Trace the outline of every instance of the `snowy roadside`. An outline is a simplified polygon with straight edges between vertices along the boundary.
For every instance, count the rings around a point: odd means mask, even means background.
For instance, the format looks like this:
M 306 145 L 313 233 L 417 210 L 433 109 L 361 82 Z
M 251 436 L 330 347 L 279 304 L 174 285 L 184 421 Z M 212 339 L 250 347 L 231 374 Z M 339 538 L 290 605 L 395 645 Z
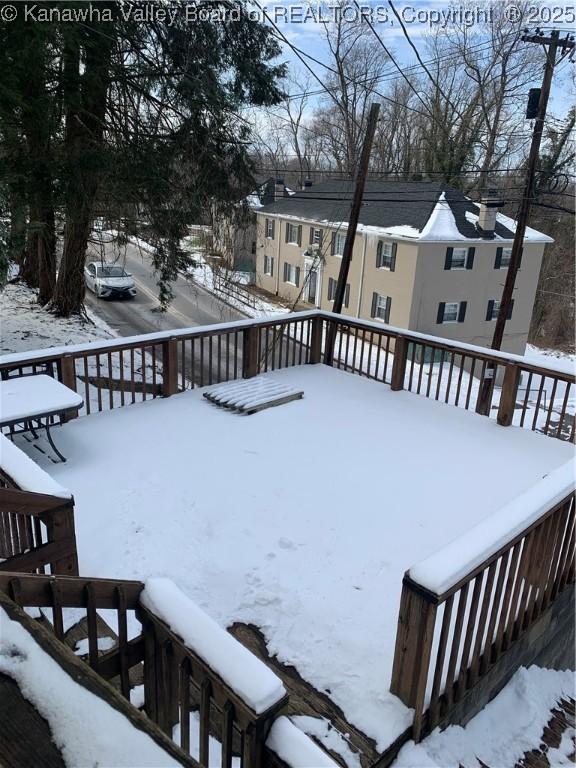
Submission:
M 107 340 L 117 336 L 114 330 L 98 316 L 87 310 L 88 320 L 78 316 L 67 318 L 59 318 L 37 304 L 37 291 L 21 283 L 8 283 L 0 295 L 0 354 L 23 352 L 60 346 Z

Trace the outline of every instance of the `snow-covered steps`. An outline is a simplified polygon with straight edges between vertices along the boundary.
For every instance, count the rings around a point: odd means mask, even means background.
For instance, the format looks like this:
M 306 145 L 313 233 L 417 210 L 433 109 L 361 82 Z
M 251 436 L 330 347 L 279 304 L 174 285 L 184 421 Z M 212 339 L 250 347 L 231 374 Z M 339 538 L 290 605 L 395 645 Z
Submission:
M 274 380 L 261 376 L 254 378 L 229 382 L 212 387 L 203 393 L 205 398 L 216 405 L 243 413 L 250 414 L 272 407 L 278 406 L 303 397 L 303 390 L 289 387 Z

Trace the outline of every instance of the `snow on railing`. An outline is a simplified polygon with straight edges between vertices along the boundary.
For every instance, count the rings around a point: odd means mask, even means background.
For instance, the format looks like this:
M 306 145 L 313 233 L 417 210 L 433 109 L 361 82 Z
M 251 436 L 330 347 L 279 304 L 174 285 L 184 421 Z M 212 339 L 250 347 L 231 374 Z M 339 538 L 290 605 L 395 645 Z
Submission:
M 266 743 L 267 748 L 274 752 L 290 768 L 338 768 L 338 764 L 306 734 L 302 731 L 286 716 L 280 716 L 274 721 Z
M 285 698 L 286 691 L 280 679 L 275 673 L 196 605 L 168 578 L 152 578 L 147 580 L 140 599 L 143 606 L 167 624 L 172 631 L 181 638 L 184 644 L 202 658 L 242 700 L 255 714 L 262 714 Z
M 546 476 L 530 489 L 425 560 L 411 567 L 404 577 L 398 625 L 391 689 L 406 705 L 415 708 L 414 736 L 417 740 L 441 721 L 448 722 L 454 705 L 498 663 L 503 653 L 524 636 L 574 578 L 574 544 L 575 540 L 574 493 L 576 486 L 573 461 L 569 461 Z

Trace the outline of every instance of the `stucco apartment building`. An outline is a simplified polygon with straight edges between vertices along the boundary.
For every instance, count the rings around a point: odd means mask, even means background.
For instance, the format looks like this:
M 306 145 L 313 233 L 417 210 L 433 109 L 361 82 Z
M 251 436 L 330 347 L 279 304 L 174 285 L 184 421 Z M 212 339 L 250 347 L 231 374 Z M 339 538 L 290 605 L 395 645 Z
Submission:
M 383 323 L 475 344 L 490 345 L 514 238 L 515 222 L 498 211 L 503 203 L 489 197 L 477 205 L 456 189 L 434 182 L 367 181 L 346 289 L 344 314 L 377 320 Z M 352 186 L 350 181 L 323 182 L 285 198 L 280 187 L 276 200 L 257 209 L 256 282 L 263 289 L 298 304 L 299 308 L 314 307 L 331 310 L 345 241 Z M 554 241 L 546 235 L 527 228 L 512 308 L 503 343 L 504 350 L 522 354 L 525 349 L 545 244 Z

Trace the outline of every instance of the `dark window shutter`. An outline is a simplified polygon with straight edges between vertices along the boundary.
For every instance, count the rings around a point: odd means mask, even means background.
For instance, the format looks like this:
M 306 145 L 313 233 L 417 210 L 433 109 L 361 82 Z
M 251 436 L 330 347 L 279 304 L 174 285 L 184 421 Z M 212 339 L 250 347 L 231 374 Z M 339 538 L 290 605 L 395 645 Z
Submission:
M 392 247 L 391 261 L 390 264 L 390 271 L 395 271 L 396 261 L 397 244 L 395 242 Z
M 507 315 L 507 319 L 511 319 L 513 310 L 514 300 L 515 299 L 511 299 L 510 302 L 508 309 Z
M 331 236 L 331 255 L 335 255 L 336 243 L 336 234 L 333 232 Z
M 523 249 L 524 248 L 521 248 L 518 259 L 518 264 L 517 268 L 520 269 L 522 261 Z
M 300 267 L 296 267 L 295 273 L 296 271 L 295 280 L 296 287 L 299 287 L 300 281 L 300 273 L 301 269 Z
M 388 297 L 386 302 L 385 321 L 387 323 L 389 323 L 390 317 L 391 308 L 391 304 L 392 300 L 391 297 Z
M 437 320 L 438 325 L 443 323 L 443 322 L 445 307 L 445 302 L 441 302 L 438 307 Z
M 502 256 L 503 252 L 503 248 L 499 247 L 496 251 L 496 255 L 494 267 L 496 269 L 500 269 L 501 267 Z
M 319 247 L 321 247 L 323 242 L 323 230 L 320 230 L 319 243 L 318 242 Z
M 376 258 L 376 268 L 380 268 L 382 265 L 382 241 L 378 241 L 377 247 Z
M 302 225 L 298 225 L 298 231 L 297 242 L 300 247 L 302 243 Z
M 311 245 L 313 244 L 314 236 L 314 229 L 315 228 L 311 227 L 309 229 L 309 244 Z
M 464 322 L 466 313 L 467 303 L 468 302 L 464 301 L 460 303 L 458 317 L 458 322 L 460 323 Z
M 271 235 L 272 239 L 276 238 L 275 237 L 275 220 L 272 220 Z
M 376 315 L 376 309 L 377 305 L 378 295 L 376 292 L 374 292 L 372 298 L 371 312 L 371 316 L 373 319 Z
M 288 274 L 288 263 L 286 262 L 284 263 L 283 278 L 284 282 L 288 281 L 287 280 Z
M 350 292 L 350 285 L 346 284 L 344 299 L 344 303 L 343 301 L 345 307 L 348 308 L 349 304 Z
M 473 268 L 474 259 L 475 253 L 475 247 L 469 247 L 468 250 L 466 264 L 466 269 L 468 270 L 472 270 Z
M 285 224 L 285 242 L 288 243 L 289 241 L 289 224 L 287 221 Z
M 489 300 L 487 308 L 486 320 L 490 322 L 493 318 L 493 316 L 494 300 Z
M 274 274 L 274 259 L 272 256 L 270 259 L 270 276 L 273 276 Z
M 448 247 L 446 251 L 444 270 L 450 270 L 452 265 L 452 263 L 453 247 Z

